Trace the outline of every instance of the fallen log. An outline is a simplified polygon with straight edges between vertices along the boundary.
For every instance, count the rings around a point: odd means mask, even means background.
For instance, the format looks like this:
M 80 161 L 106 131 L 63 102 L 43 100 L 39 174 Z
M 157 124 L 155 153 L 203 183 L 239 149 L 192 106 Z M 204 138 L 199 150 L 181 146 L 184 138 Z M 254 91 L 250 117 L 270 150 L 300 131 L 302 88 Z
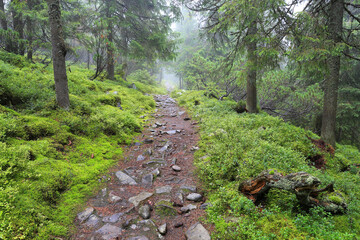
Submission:
M 344 197 L 338 192 L 334 191 L 333 184 L 330 184 L 322 189 L 318 189 L 318 187 L 321 183 L 319 179 L 305 172 L 292 173 L 285 176 L 275 170 L 266 170 L 253 179 L 242 182 L 239 186 L 239 191 L 250 199 L 255 202 L 263 198 L 269 191 L 272 188 L 280 189 L 294 193 L 300 204 L 306 207 L 323 206 L 326 211 L 333 213 L 344 213 L 347 208 Z M 322 193 L 320 199 L 316 198 L 321 194 Z

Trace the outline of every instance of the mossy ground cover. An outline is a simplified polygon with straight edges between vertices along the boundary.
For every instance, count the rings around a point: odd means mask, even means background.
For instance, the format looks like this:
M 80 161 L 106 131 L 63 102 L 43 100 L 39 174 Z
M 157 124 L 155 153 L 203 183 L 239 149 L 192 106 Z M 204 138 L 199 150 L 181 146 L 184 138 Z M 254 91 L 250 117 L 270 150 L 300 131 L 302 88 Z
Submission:
M 89 78 L 94 72 L 77 66 L 71 66 L 71 70 L 68 74 L 71 105 L 69 112 L 58 108 L 55 99 L 53 74 L 50 66 L 45 68 L 40 64 L 28 63 L 24 58 L 6 53 L 0 52 L 0 209 L 0 239 L 52 239 L 57 236 L 67 236 L 76 214 L 89 196 L 106 180 L 102 177 L 110 167 L 122 158 L 122 145 L 131 143 L 133 136 L 142 131 L 142 124 L 140 116 L 154 109 L 155 103 L 151 96 L 144 95 L 144 93 L 163 93 L 163 89 L 141 83 L 135 82 L 137 89 L 128 88 L 131 82 L 126 82 L 117 77 L 118 81 L 90 81 Z
M 355 239 L 360 237 L 360 182 L 359 169 L 352 164 L 360 164 L 360 154 L 358 150 L 351 146 L 338 145 L 335 156 L 323 152 L 312 143 L 310 139 L 320 139 L 315 134 L 287 123 L 280 119 L 264 113 L 257 114 L 237 113 L 235 102 L 229 100 L 219 101 L 205 97 L 203 92 L 195 91 L 187 92 L 179 91 L 172 94 L 180 104 L 187 107 L 193 117 L 198 120 L 201 127 L 201 139 L 199 143 L 200 150 L 195 153 L 198 174 L 209 191 L 208 200 L 214 205 L 207 210 L 207 220 L 215 225 L 216 231 L 213 235 L 214 239 Z M 304 171 L 320 179 L 323 187 L 334 182 L 335 189 L 342 192 L 345 196 L 348 206 L 347 213 L 340 215 L 332 215 L 319 208 L 305 210 L 299 204 L 294 194 L 285 191 L 271 190 L 262 204 L 257 206 L 250 200 L 238 192 L 239 183 L 257 176 L 261 172 L 267 169 L 275 169 L 285 175 L 290 173 Z M 309 162 L 309 156 L 324 155 L 326 167 L 322 169 L 314 168 Z M 350 166 L 350 171 L 343 171 Z

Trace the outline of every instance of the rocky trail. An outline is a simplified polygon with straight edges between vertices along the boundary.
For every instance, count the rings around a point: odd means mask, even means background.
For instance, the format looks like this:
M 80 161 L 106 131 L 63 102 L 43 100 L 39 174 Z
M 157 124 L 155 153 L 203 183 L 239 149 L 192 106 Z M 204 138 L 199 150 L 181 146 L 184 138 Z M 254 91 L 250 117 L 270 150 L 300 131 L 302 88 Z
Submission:
M 120 161 L 118 165 L 112 169 L 108 175 L 103 177 L 102 181 L 107 181 L 107 185 L 93 198 L 88 201 L 86 209 L 77 215 L 76 223 L 77 229 L 71 239 L 89 239 L 94 240 L 101 239 L 148 240 L 163 239 L 180 240 L 184 239 L 195 240 L 205 240 L 210 239 L 209 232 L 210 227 L 200 222 L 207 204 L 194 174 L 193 159 L 193 154 L 197 149 L 196 145 L 198 140 L 197 123 L 191 120 L 183 109 L 179 108 L 175 101 L 168 96 L 156 95 L 157 108 L 144 129 L 143 135 L 139 137 L 139 141 L 125 149 L 125 160 Z

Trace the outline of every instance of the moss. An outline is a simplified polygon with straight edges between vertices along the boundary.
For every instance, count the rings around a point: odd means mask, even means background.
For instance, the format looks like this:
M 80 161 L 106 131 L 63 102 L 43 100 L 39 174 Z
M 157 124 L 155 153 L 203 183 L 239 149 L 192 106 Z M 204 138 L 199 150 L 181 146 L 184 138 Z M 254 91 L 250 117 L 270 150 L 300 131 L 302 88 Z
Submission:
M 177 214 L 177 213 L 176 209 L 173 208 L 171 202 L 167 200 L 160 200 L 155 204 L 155 208 L 156 214 L 162 217 L 171 216 L 176 216 Z

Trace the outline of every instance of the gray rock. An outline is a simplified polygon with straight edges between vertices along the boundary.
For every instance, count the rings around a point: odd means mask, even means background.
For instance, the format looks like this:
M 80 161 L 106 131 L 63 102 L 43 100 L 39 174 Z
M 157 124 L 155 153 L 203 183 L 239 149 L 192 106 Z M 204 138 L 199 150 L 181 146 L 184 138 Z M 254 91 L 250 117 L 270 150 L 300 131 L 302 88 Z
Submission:
M 167 224 L 166 223 L 158 227 L 158 231 L 161 235 L 165 235 L 167 231 Z
M 109 194 L 109 200 L 111 203 L 115 203 L 120 201 L 121 199 L 122 198 L 116 195 L 111 191 Z
M 198 207 L 197 206 L 190 204 L 186 206 L 185 206 L 180 209 L 182 213 L 186 213 L 192 210 L 194 210 Z
M 178 113 L 179 117 L 180 116 L 184 114 L 185 112 L 186 111 L 181 111 L 179 112 Z
M 207 208 L 212 206 L 212 204 L 210 203 L 205 203 L 201 205 L 200 208 L 202 210 L 206 210 Z
M 157 187 L 155 191 L 156 191 L 156 194 L 160 194 L 171 193 L 172 187 L 170 186 L 164 186 L 162 187 Z
M 176 165 L 177 161 L 177 158 L 173 158 L 171 161 L 172 166 L 173 165 Z
M 150 144 L 154 142 L 154 140 L 152 139 L 145 139 L 144 142 L 144 144 Z
M 147 204 L 144 205 L 140 207 L 138 212 L 140 216 L 144 219 L 149 219 L 150 217 L 150 210 L 151 210 L 149 205 Z
M 192 192 L 196 192 L 197 189 L 196 186 L 190 185 L 182 185 L 180 188 L 180 189 L 185 190 Z
M 139 142 L 135 142 L 134 145 L 137 146 L 141 146 L 141 143 Z
M 139 155 L 137 158 L 137 161 L 141 161 L 145 160 L 145 157 L 143 155 Z
M 105 188 L 101 190 L 102 194 L 102 197 L 105 197 L 107 193 L 107 188 Z
M 174 171 L 179 172 L 182 170 L 181 167 L 180 167 L 177 165 L 173 165 L 172 168 Z
M 137 185 L 136 181 L 132 178 L 123 172 L 122 171 L 118 171 L 117 173 L 116 171 L 116 176 L 119 180 L 121 184 L 132 185 Z
M 195 146 L 194 145 L 191 149 L 191 151 L 196 151 L 200 149 L 199 147 Z
M 172 130 L 165 132 L 170 135 L 174 135 L 178 132 L 175 130 Z
M 187 240 L 211 240 L 211 238 L 208 231 L 204 228 L 202 224 L 198 223 L 197 223 L 193 225 L 186 231 L 185 235 Z
M 148 161 L 142 164 L 142 167 L 147 168 L 149 167 L 162 166 L 166 165 L 166 162 L 164 160 L 160 159 L 154 159 L 149 161 Z
M 129 175 L 133 174 L 134 173 L 136 169 L 133 167 L 129 167 L 125 169 L 124 168 L 124 172 Z
M 90 226 L 88 227 L 93 227 L 97 225 L 98 223 L 99 225 L 100 220 L 98 216 L 97 218 L 97 216 L 93 214 L 93 215 L 90 216 L 86 222 L 85 225 Z
M 151 186 L 153 182 L 153 174 L 149 174 L 145 175 L 142 179 L 142 183 L 147 186 Z
M 151 172 L 154 176 L 159 176 L 161 174 L 159 168 L 157 168 Z
M 129 197 L 129 202 L 133 204 L 136 207 L 143 201 L 149 198 L 154 194 L 152 193 L 147 192 L 143 192 L 138 195 L 130 198 Z
M 184 197 L 182 193 L 178 192 L 177 194 L 176 192 L 175 199 L 176 203 L 181 204 L 185 203 L 184 202 Z
M 102 239 L 107 240 L 113 239 L 117 237 L 117 236 L 121 234 L 121 228 L 108 224 L 106 224 L 95 232 L 101 235 L 102 235 Z
M 81 223 L 88 219 L 90 215 L 94 212 L 94 208 L 90 207 L 88 208 L 87 208 L 82 212 L 77 215 L 77 217 L 80 221 Z
M 124 213 L 117 213 L 115 214 L 114 214 L 110 216 L 104 217 L 102 220 L 103 222 L 108 223 L 113 223 L 117 222 L 120 218 L 120 217 L 124 215 Z
M 149 240 L 147 237 L 142 235 L 142 236 L 131 237 L 126 240 Z
M 197 202 L 202 200 L 202 195 L 197 193 L 192 193 L 187 196 L 187 200 L 193 201 Z

